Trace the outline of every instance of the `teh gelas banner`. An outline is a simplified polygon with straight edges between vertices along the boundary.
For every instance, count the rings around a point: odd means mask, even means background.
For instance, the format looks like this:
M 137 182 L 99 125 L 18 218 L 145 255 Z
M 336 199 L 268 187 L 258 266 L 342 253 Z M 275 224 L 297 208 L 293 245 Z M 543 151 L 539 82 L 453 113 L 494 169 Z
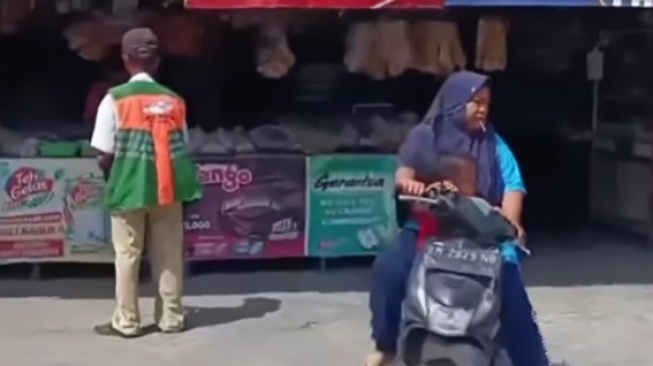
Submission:
M 111 261 L 113 257 L 111 246 L 106 235 L 106 213 L 100 202 L 105 185 L 95 159 L 0 159 L 0 261 L 80 261 L 84 262 Z

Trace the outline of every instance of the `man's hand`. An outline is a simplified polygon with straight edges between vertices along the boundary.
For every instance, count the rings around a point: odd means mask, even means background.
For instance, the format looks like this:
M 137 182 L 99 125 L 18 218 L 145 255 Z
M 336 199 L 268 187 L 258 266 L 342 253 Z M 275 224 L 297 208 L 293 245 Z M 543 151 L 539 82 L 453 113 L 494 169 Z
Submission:
M 100 153 L 97 157 L 98 164 L 105 177 L 105 180 L 108 180 L 113 164 L 114 158 L 114 154 Z

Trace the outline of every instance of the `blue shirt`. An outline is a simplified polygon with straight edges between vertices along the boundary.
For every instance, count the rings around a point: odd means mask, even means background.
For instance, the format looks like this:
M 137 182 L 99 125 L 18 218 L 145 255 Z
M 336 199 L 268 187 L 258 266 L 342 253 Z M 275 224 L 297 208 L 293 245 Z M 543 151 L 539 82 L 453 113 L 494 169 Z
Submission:
M 503 179 L 504 192 L 515 191 L 526 193 L 526 190 L 518 164 L 511 150 L 502 138 L 497 134 L 495 134 L 496 138 L 496 158 L 499 164 L 502 181 Z

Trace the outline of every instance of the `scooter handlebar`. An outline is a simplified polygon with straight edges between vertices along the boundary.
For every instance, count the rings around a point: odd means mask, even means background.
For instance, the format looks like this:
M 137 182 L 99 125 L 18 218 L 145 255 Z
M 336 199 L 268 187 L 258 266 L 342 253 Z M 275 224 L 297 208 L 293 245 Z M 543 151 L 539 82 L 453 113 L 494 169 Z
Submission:
M 429 197 L 400 194 L 398 197 L 400 201 L 409 201 L 414 202 L 425 203 L 431 205 L 440 205 L 442 200 L 441 197 L 431 198 Z
M 428 191 L 425 196 L 421 196 L 405 194 L 398 194 L 398 200 L 408 202 L 425 203 L 437 211 L 446 213 L 455 211 L 459 218 L 466 221 L 481 232 L 500 234 L 499 236 L 508 239 L 515 239 L 517 230 L 507 219 L 497 212 L 485 201 L 477 198 L 467 198 L 459 197 L 457 193 L 452 191 L 438 190 Z M 520 250 L 529 255 L 530 251 L 523 246 L 515 242 Z M 463 198 L 461 201 L 457 198 Z
M 444 190 L 429 190 L 423 195 L 398 194 L 398 199 L 401 201 L 421 203 L 424 203 L 430 206 L 439 207 L 443 207 L 451 208 L 453 204 L 453 200 L 455 199 L 456 193 L 452 191 Z

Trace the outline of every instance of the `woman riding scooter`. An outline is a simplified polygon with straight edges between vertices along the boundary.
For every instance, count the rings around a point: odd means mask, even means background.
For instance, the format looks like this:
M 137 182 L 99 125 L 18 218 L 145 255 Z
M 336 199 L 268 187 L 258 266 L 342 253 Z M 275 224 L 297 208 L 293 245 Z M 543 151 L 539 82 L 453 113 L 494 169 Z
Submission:
M 429 168 L 424 166 L 430 153 L 434 156 L 451 155 L 467 155 L 475 160 L 476 166 L 475 194 L 490 202 L 517 228 L 522 242 L 525 236 L 521 223 L 521 214 L 525 190 L 517 162 L 506 143 L 498 136 L 487 119 L 490 100 L 489 77 L 480 74 L 464 71 L 453 74 L 446 80 L 422 122 L 409 132 L 399 151 L 399 167 L 396 173 L 397 187 L 403 194 L 421 195 L 430 188 L 430 184 L 444 184 L 440 182 L 424 182 L 417 173 Z M 406 281 L 416 254 L 425 239 L 438 234 L 437 220 L 428 213 L 413 211 L 412 215 L 401 231 L 398 244 L 387 248 L 379 254 L 374 266 L 370 300 L 372 335 L 376 350 L 368 357 L 366 366 L 388 366 L 395 358 L 401 315 L 401 305 L 406 293 Z M 548 366 L 549 362 L 538 326 L 534 319 L 534 312 L 521 277 L 518 254 L 515 245 L 505 245 L 503 251 L 504 261 L 504 297 L 501 318 L 504 347 L 515 366 Z

